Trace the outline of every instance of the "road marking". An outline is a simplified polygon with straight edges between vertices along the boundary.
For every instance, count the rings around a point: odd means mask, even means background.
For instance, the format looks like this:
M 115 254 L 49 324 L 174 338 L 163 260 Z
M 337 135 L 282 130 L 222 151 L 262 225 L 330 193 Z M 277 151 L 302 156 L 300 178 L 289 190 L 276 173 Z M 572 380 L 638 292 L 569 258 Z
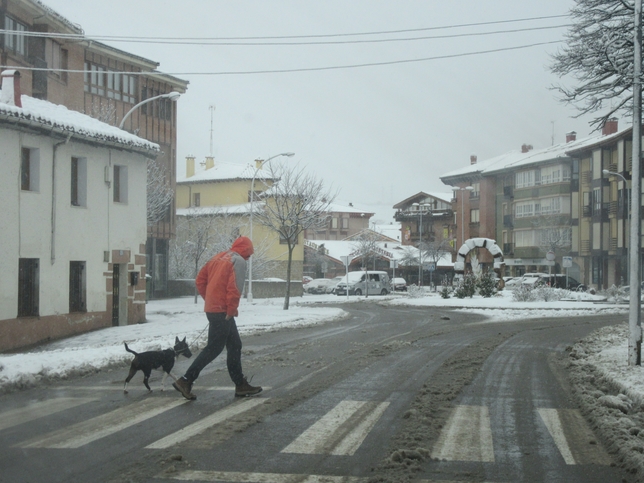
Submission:
M 557 409 L 539 408 L 538 412 L 546 427 L 553 438 L 556 445 L 566 464 L 569 465 L 575 465 L 576 463 L 571 451 L 564 433 L 559 414 Z
M 0 430 L 2 430 L 15 426 L 43 417 L 75 407 L 84 404 L 99 400 L 92 398 L 56 398 L 50 400 L 38 402 L 24 407 L 4 412 L 0 414 Z
M 119 381 L 118 385 L 108 386 L 60 386 L 56 389 L 87 391 L 117 391 L 121 392 L 123 389 L 123 383 Z M 193 386 L 193 390 L 216 391 L 235 391 L 235 386 L 211 386 L 205 387 L 197 386 Z M 128 392 L 135 392 L 140 389 L 141 392 L 149 392 L 143 385 L 139 386 L 133 386 L 132 381 L 128 387 Z M 165 390 L 174 391 L 171 385 L 167 385 Z M 273 387 L 267 386 L 263 386 L 263 390 L 269 390 Z M 161 386 L 159 386 L 158 392 L 165 392 L 161 390 Z M 152 382 L 151 386 L 154 390 L 154 385 Z
M 268 398 L 247 398 L 249 399 L 235 403 L 200 420 L 147 446 L 146 449 L 164 449 L 184 441 L 203 432 L 209 428 L 232 417 L 247 411 L 260 404 L 262 404 L 269 400 Z
M 144 400 L 93 418 L 27 441 L 17 445 L 15 447 L 28 448 L 76 448 L 80 447 L 144 421 L 189 401 L 177 398 L 148 398 Z
M 228 482 L 229 483 L 364 483 L 369 481 L 370 477 L 294 474 L 237 472 L 211 471 L 188 470 L 169 474 L 163 473 L 156 476 L 159 479 L 172 479 L 182 481 Z M 421 479 L 416 481 L 419 483 L 464 483 L 463 481 L 449 480 L 429 480 Z
M 582 464 L 611 465 L 611 459 L 592 433 L 580 412 L 575 409 L 562 409 L 538 408 L 538 412 L 567 465 Z
M 297 380 L 287 385 L 283 388 L 287 391 L 291 391 L 301 384 L 319 373 L 324 371 L 328 369 L 329 367 L 330 366 L 325 366 L 321 368 L 308 374 Z
M 363 401 L 343 401 L 305 431 L 294 441 L 281 451 L 283 453 L 316 454 L 347 455 L 353 455 L 388 406 L 388 402 L 379 403 Z
M 462 461 L 495 462 L 489 412 L 487 406 L 458 406 L 453 410 L 432 451 L 431 458 L 452 461 Z

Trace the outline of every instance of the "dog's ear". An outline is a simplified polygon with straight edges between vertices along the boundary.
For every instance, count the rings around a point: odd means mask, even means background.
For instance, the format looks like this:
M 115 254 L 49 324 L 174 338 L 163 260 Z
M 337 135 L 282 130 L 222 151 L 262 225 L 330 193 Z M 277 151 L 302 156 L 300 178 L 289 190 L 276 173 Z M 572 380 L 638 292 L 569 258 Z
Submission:
M 179 343 L 179 341 L 178 337 L 175 336 L 175 344 L 178 343 Z
M 185 344 L 186 340 L 186 338 L 185 336 L 182 342 L 184 342 Z

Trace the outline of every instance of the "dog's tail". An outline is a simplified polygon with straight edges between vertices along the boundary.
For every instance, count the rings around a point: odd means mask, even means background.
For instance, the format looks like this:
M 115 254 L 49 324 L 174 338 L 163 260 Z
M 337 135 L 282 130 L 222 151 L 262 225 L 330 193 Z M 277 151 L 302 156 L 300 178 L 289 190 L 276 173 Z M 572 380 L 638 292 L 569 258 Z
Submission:
M 134 354 L 134 355 L 138 355 L 138 353 L 130 349 L 129 348 L 127 344 L 127 343 L 124 342 L 125 347 L 126 351 L 127 351 Z

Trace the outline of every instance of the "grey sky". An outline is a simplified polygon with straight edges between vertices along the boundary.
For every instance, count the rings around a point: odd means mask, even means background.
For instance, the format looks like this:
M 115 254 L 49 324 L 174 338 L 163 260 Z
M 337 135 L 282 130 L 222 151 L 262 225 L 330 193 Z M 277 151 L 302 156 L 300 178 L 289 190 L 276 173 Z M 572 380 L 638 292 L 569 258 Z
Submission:
M 244 163 L 290 150 L 297 155 L 286 162 L 299 162 L 340 192 L 338 199 L 363 206 L 389 221 L 392 211 L 382 210 L 420 191 L 448 191 L 438 176 L 468 164 L 473 153 L 481 160 L 515 149 L 526 143 L 538 148 L 565 141 L 565 132 L 576 130 L 579 138 L 591 134 L 588 119 L 572 119 L 576 111 L 559 103 L 548 87 L 559 80 L 548 71 L 549 56 L 561 43 L 476 55 L 457 55 L 563 40 L 565 27 L 493 35 L 379 43 L 285 46 L 215 46 L 103 41 L 118 48 L 160 62 L 160 70 L 190 81 L 188 93 L 179 100 L 178 172 L 183 176 L 185 155 L 194 154 L 200 161 L 210 152 L 211 105 L 215 105 L 212 154 L 220 161 Z M 106 35 L 209 38 L 339 34 L 429 28 L 567 14 L 572 0 L 542 0 L 536 3 L 511 0 L 410 1 L 406 0 L 245 1 L 191 0 L 184 2 L 153 0 L 90 2 L 83 0 L 42 0 L 70 20 L 81 25 L 88 37 Z M 407 38 L 512 30 L 566 25 L 568 17 L 543 20 L 370 36 L 299 39 L 307 41 Z M 292 69 L 373 63 L 444 56 L 451 58 L 360 68 L 272 74 L 225 75 L 196 75 L 191 73 Z M 631 120 L 620 120 L 622 128 Z

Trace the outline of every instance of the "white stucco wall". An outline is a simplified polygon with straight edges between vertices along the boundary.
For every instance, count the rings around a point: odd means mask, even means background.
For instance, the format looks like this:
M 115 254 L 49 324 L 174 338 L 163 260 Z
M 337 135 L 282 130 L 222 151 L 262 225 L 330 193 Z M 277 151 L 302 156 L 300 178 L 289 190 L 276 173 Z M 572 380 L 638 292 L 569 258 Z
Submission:
M 52 186 L 54 142 L 50 137 L 24 133 L 4 128 L 0 130 L 0 159 L 4 168 L 0 183 L 2 198 L 0 212 L 0 244 L 5 251 L 0 259 L 0 320 L 17 317 L 18 277 L 18 258 L 40 258 L 40 297 L 39 310 L 41 316 L 69 313 L 69 261 L 86 261 L 87 312 L 106 311 L 106 278 L 104 273 L 109 269 L 103 257 L 104 251 L 131 250 L 130 263 L 134 263 L 134 255 L 139 253 L 140 245 L 146 243 L 146 191 L 147 161 L 143 156 L 113 149 L 97 147 L 73 141 L 60 145 L 56 151 L 55 182 Z M 40 149 L 39 191 L 29 192 L 20 190 L 20 159 L 21 147 Z M 87 158 L 87 206 L 73 206 L 71 202 L 71 157 Z M 127 165 L 128 177 L 128 203 L 115 203 L 112 199 L 113 182 L 108 185 L 105 181 L 105 166 Z

